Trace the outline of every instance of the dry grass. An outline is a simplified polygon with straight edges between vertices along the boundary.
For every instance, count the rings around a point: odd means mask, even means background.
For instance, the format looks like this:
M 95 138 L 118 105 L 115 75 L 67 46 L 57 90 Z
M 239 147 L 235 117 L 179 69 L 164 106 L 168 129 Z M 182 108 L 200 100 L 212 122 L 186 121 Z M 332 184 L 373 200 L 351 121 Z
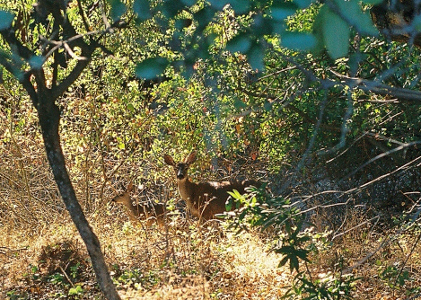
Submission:
M 276 268 L 281 257 L 268 251 L 268 245 L 254 232 L 237 235 L 219 226 L 200 227 L 191 219 L 182 226 L 159 229 L 155 227 L 146 229 L 139 225 L 131 223 L 121 207 L 105 204 L 102 212 L 89 214 L 91 223 L 100 240 L 112 275 L 123 299 L 279 299 L 291 285 L 293 276 L 286 268 Z M 80 285 L 84 292 L 75 299 L 101 299 L 84 245 L 66 212 L 56 212 L 46 207 L 47 215 L 55 215 L 50 222 L 32 222 L 33 226 L 8 221 L 2 217 L 2 230 L 0 234 L 0 269 L 1 297 L 13 291 L 17 297 L 12 299 L 51 299 L 68 298 L 68 292 L 72 285 Z M 400 234 L 369 259 L 352 271 L 355 276 L 363 278 L 357 282 L 353 294 L 355 299 L 406 299 L 407 295 L 416 295 L 415 289 L 421 287 L 421 261 L 420 257 L 421 249 L 418 242 L 419 229 L 415 228 L 404 234 Z M 378 227 L 360 226 L 365 220 L 363 215 L 350 211 L 342 231 L 347 233 L 336 238 L 331 242 L 329 235 L 326 243 L 318 242 L 319 252 L 312 255 L 308 268 L 313 275 L 313 279 L 327 277 L 345 267 L 353 265 L 374 251 L 388 235 L 397 234 L 391 229 L 380 235 Z M 398 283 L 399 278 L 408 278 L 402 284 Z M 180 216 L 178 224 L 185 223 Z M 31 210 L 30 206 L 22 214 Z
M 249 233 L 236 236 L 231 233 L 221 237 L 225 230 L 214 226 L 197 229 L 192 226 L 179 229 L 169 228 L 169 232 L 162 232 L 155 228 L 146 230 L 136 224 L 102 220 L 103 222 L 93 224 L 94 229 L 101 241 L 106 258 L 121 295 L 125 299 L 268 299 L 282 296 L 290 278 L 289 273 L 277 267 L 279 256 L 265 251 L 265 246 L 255 234 Z M 53 296 L 52 291 L 56 294 L 65 292 L 70 286 L 66 277 L 72 274 L 70 267 L 79 265 L 76 278 L 86 280 L 80 284 L 90 297 L 98 293 L 85 249 L 73 225 L 69 223 L 51 224 L 36 236 L 23 236 L 2 232 L 0 239 L 2 245 L 6 245 L 8 252 L 0 256 L 3 293 L 13 290 L 31 299 L 43 295 Z M 55 274 L 63 275 L 64 285 L 53 281 Z M 35 271 L 30 270 L 34 266 L 38 266 Z
M 281 257 L 267 250 L 268 246 L 256 233 L 250 232 L 237 235 L 217 225 L 197 227 L 195 222 L 189 220 L 184 227 L 160 229 L 155 227 L 146 229 L 138 224 L 130 223 L 127 218 L 119 219 L 112 217 L 90 221 L 100 240 L 113 277 L 123 299 L 280 299 L 292 283 L 293 275 L 286 269 L 277 267 Z M 14 291 L 19 297 L 9 299 L 53 299 L 66 298 L 70 287 L 80 285 L 84 291 L 77 299 L 101 299 L 84 245 L 71 222 L 64 217 L 60 221 L 37 229 L 38 234 L 31 234 L 34 230 L 28 231 L 7 229 L 0 232 L 0 257 L 1 295 L 6 298 L 6 292 Z M 409 290 L 421 287 L 419 246 L 415 234 L 401 235 L 358 268 L 353 270 L 354 275 L 362 278 L 355 286 L 354 299 L 404 299 Z M 307 265 L 315 278 L 327 277 L 338 270 L 341 258 L 344 266 L 352 265 L 375 249 L 379 244 L 380 236 L 373 231 L 362 229 L 351 231 L 329 246 L 320 244 L 318 254 L 312 256 L 312 262 Z M 412 279 L 399 286 L 398 273 Z M 388 267 L 390 277 L 381 279 L 381 275 Z M 71 269 L 78 265 L 76 272 Z M 393 283 L 396 287 L 386 286 Z

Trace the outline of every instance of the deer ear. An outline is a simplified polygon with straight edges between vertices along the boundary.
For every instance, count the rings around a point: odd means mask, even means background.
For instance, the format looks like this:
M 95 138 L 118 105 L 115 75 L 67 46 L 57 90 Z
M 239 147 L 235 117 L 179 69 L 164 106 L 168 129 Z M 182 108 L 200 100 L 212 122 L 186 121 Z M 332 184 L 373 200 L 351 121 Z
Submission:
M 175 163 L 172 157 L 166 154 L 164 156 L 164 160 L 166 164 L 173 166 L 175 166 Z
M 133 189 L 133 184 L 130 180 L 129 186 L 128 184 L 126 191 L 131 192 Z
M 189 165 L 193 163 L 196 159 L 196 153 L 198 152 L 194 151 L 186 158 L 185 163 Z

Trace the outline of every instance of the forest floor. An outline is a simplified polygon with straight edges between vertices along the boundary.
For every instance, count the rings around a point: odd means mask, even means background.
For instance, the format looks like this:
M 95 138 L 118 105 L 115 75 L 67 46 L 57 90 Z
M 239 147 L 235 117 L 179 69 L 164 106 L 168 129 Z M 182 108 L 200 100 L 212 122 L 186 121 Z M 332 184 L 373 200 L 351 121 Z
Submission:
M 279 267 L 280 256 L 268 251 L 268 247 L 257 233 L 250 232 L 237 235 L 221 228 L 219 224 L 197 227 L 193 221 L 181 227 L 153 228 L 144 229 L 141 225 L 128 222 L 112 222 L 105 220 L 91 220 L 92 225 L 100 240 L 112 276 L 122 298 L 127 299 L 278 299 L 284 294 L 292 279 L 290 271 Z M 85 247 L 72 223 L 63 219 L 32 231 L 20 231 L 2 230 L 0 234 L 0 258 L 1 296 L 10 299 L 102 299 L 94 277 Z
M 281 299 L 291 286 L 295 274 L 290 272 L 288 267 L 277 267 L 283 257 L 270 251 L 270 239 L 255 231 L 236 234 L 220 224 L 207 224 L 200 226 L 193 220 L 184 222 L 177 220 L 178 227 L 171 224 L 165 228 L 145 228 L 138 223 L 134 224 L 127 220 L 117 220 L 111 216 L 107 218 L 91 217 L 90 221 L 100 240 L 111 274 L 120 294 L 123 299 Z M 13 299 L 103 299 L 97 286 L 85 247 L 72 223 L 63 216 L 47 225 L 29 230 L 12 230 L 10 226 L 0 232 L 0 298 Z M 357 280 L 353 286 L 352 299 L 417 299 L 412 297 L 419 296 L 421 283 L 421 262 L 419 246 L 412 235 L 399 235 L 399 240 L 394 239 L 352 271 Z M 385 236 L 359 229 L 319 248 L 305 267 L 321 282 L 341 265 L 353 265 L 374 251 L 384 240 Z

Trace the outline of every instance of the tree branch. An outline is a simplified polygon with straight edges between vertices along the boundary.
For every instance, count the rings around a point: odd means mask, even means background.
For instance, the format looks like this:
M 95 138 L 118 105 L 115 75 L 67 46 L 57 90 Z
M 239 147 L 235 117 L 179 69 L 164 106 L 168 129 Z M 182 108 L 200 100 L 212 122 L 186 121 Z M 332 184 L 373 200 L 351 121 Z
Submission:
M 358 78 L 354 78 L 343 75 L 331 70 L 331 73 L 339 78 L 344 82 L 341 84 L 345 84 L 350 86 L 357 87 L 366 92 L 370 92 L 384 96 L 389 95 L 395 97 L 401 101 L 404 101 L 413 104 L 421 105 L 421 92 L 402 88 L 392 87 L 375 81 Z

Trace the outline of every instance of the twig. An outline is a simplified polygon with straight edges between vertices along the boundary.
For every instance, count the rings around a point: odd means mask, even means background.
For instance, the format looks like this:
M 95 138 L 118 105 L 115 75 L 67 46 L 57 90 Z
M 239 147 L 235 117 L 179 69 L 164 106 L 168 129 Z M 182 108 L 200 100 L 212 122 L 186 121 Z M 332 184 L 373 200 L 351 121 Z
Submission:
M 390 236 L 383 241 L 376 249 L 360 260 L 355 264 L 353 266 L 346 268 L 348 269 L 343 270 L 343 273 L 348 273 L 350 272 L 354 269 L 362 265 L 363 264 L 373 256 L 381 249 L 386 246 L 395 239 L 406 230 L 409 226 L 403 226 L 402 228 L 398 230 L 398 232 L 391 236 Z M 421 208 L 419 208 L 417 212 L 412 216 L 412 218 L 411 222 L 414 222 L 419 216 L 421 212 Z M 418 237 L 418 241 L 421 237 L 421 233 Z M 412 249 L 411 252 L 412 254 Z
M 331 70 L 331 73 L 343 80 L 346 85 L 350 85 L 358 88 L 366 92 L 370 92 L 386 96 L 387 95 L 391 95 L 397 98 L 401 101 L 409 102 L 415 104 L 421 104 L 421 92 L 402 88 L 393 87 L 374 81 L 358 78 L 354 78 L 346 76 Z
M 0 254 L 6 255 L 7 257 L 8 253 L 14 252 L 15 253 L 20 251 L 24 251 L 29 249 L 29 246 L 26 246 L 22 248 L 16 249 L 12 249 L 7 247 L 1 246 L 0 247 Z
M 73 288 L 74 286 L 74 284 L 69 277 L 65 271 L 62 267 L 63 266 L 59 266 L 60 269 L 67 280 L 71 285 Z

